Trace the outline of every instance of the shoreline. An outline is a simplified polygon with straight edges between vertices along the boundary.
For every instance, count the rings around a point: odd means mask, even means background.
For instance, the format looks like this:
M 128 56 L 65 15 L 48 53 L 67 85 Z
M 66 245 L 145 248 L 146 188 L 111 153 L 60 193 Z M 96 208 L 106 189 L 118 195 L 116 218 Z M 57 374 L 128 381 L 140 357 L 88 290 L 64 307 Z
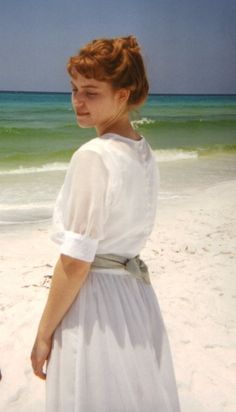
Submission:
M 0 176 L 3 189 L 0 201 L 0 230 L 4 233 L 14 230 L 19 231 L 28 226 L 32 228 L 39 226 L 46 227 L 50 225 L 53 208 L 57 195 L 63 182 L 66 171 L 66 167 L 63 163 L 64 170 L 49 170 L 42 173 L 28 173 L 20 175 L 12 175 Z M 197 192 L 219 184 L 219 183 L 234 180 L 236 175 L 236 154 L 232 153 L 221 153 L 199 157 L 181 158 L 173 160 L 163 159 L 166 155 L 162 155 L 162 161 L 157 161 L 160 174 L 159 207 L 162 207 L 162 203 L 166 204 L 171 203 L 179 198 L 188 201 Z M 38 185 L 38 194 L 34 192 L 35 185 Z M 25 198 L 25 191 L 29 191 L 29 198 Z M 176 152 L 173 150 L 172 156 L 176 157 Z

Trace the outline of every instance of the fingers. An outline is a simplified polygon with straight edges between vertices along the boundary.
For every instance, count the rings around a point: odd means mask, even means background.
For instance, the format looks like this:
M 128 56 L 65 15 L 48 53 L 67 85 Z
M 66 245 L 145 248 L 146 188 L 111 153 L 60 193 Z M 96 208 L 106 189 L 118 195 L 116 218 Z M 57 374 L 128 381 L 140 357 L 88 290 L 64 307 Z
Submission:
M 34 372 L 34 374 L 38 377 L 43 380 L 46 380 L 46 373 L 44 373 L 42 369 L 35 369 Z
M 44 362 L 40 361 L 42 362 L 37 362 L 37 361 L 31 358 L 32 367 L 35 375 L 39 377 L 41 379 L 46 380 L 46 373 L 43 372 L 43 366 Z
M 43 380 L 46 380 L 46 373 L 43 372 L 43 367 L 45 360 L 41 360 L 37 359 L 35 355 L 34 351 L 33 349 L 31 356 L 31 360 L 32 368 L 34 372 L 34 374 L 38 377 Z
M 52 340 L 47 340 L 37 337 L 33 346 L 33 348 L 31 354 L 31 362 L 33 370 L 35 375 L 41 379 L 44 380 L 46 379 L 46 374 L 43 370 L 43 367 L 45 363 L 48 359 L 50 355 L 52 343 Z

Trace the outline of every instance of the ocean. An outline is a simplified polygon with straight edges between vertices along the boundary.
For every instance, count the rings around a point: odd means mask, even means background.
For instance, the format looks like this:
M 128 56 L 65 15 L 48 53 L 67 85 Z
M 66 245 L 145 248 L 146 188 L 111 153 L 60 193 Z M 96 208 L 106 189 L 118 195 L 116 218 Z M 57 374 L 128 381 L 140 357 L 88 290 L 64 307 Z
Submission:
M 69 93 L 0 92 L 0 225 L 24 224 L 50 220 L 55 199 L 62 182 L 71 155 L 82 144 L 96 136 L 95 129 L 80 129 L 77 125 L 72 107 Z M 147 139 L 154 151 L 160 169 L 162 185 L 159 198 L 163 201 L 171 201 L 180 196 L 191 196 L 191 190 L 236 177 L 236 95 L 150 95 L 144 106 L 132 115 L 133 126 Z

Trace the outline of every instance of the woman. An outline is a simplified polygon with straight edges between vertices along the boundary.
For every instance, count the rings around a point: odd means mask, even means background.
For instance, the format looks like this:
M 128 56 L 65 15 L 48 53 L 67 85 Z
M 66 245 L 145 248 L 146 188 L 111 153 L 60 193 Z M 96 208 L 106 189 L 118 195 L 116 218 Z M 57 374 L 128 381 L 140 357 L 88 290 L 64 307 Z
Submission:
M 80 127 L 96 127 L 97 136 L 81 146 L 73 155 L 55 207 L 53 240 L 60 244 L 60 256 L 55 267 L 48 299 L 40 323 L 31 355 L 32 366 L 35 374 L 46 381 L 46 412 L 179 412 L 179 404 L 169 344 L 156 296 L 151 284 L 147 267 L 138 256 L 152 230 L 155 218 L 158 182 L 158 172 L 152 151 L 146 140 L 134 130 L 129 118 L 130 110 L 139 106 L 145 101 L 148 93 L 148 83 L 142 58 L 138 44 L 134 36 L 120 38 L 94 40 L 81 49 L 78 55 L 69 59 L 68 66 L 72 87 L 72 104 Z M 42 370 L 46 361 L 46 373 Z

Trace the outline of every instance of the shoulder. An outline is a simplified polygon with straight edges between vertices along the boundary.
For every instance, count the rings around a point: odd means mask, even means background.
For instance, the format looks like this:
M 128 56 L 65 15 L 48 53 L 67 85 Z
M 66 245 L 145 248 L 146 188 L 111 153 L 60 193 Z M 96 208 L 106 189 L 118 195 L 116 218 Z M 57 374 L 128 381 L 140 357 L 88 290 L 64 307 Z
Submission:
M 96 152 L 99 155 L 102 153 L 101 146 L 100 148 L 100 143 L 98 140 L 98 138 L 94 138 L 83 144 L 73 153 L 71 158 L 70 163 L 73 163 L 79 160 L 80 159 L 87 158 L 92 157 L 90 158 L 96 157 L 100 157 L 98 156 L 96 156 Z
M 102 163 L 108 168 L 112 167 L 111 166 L 111 161 L 113 153 L 115 154 L 117 152 L 117 148 L 115 142 L 111 139 L 106 139 L 98 137 L 95 137 L 82 145 L 76 150 L 72 156 L 71 161 L 73 162 L 77 161 L 81 159 L 87 159 L 88 163 L 90 161 L 92 162 L 97 159 Z
M 92 139 L 80 146 L 75 153 L 78 153 L 86 151 L 95 152 L 101 155 L 105 151 L 106 151 L 109 145 L 109 141 L 105 139 L 98 137 L 96 137 Z
M 79 147 L 73 154 L 70 160 L 69 164 L 68 171 L 79 173 L 86 173 L 84 174 L 93 173 L 94 170 L 102 174 L 102 172 L 107 173 L 107 166 L 104 157 L 104 147 L 103 142 L 101 142 L 102 139 L 96 137 L 90 140 Z

